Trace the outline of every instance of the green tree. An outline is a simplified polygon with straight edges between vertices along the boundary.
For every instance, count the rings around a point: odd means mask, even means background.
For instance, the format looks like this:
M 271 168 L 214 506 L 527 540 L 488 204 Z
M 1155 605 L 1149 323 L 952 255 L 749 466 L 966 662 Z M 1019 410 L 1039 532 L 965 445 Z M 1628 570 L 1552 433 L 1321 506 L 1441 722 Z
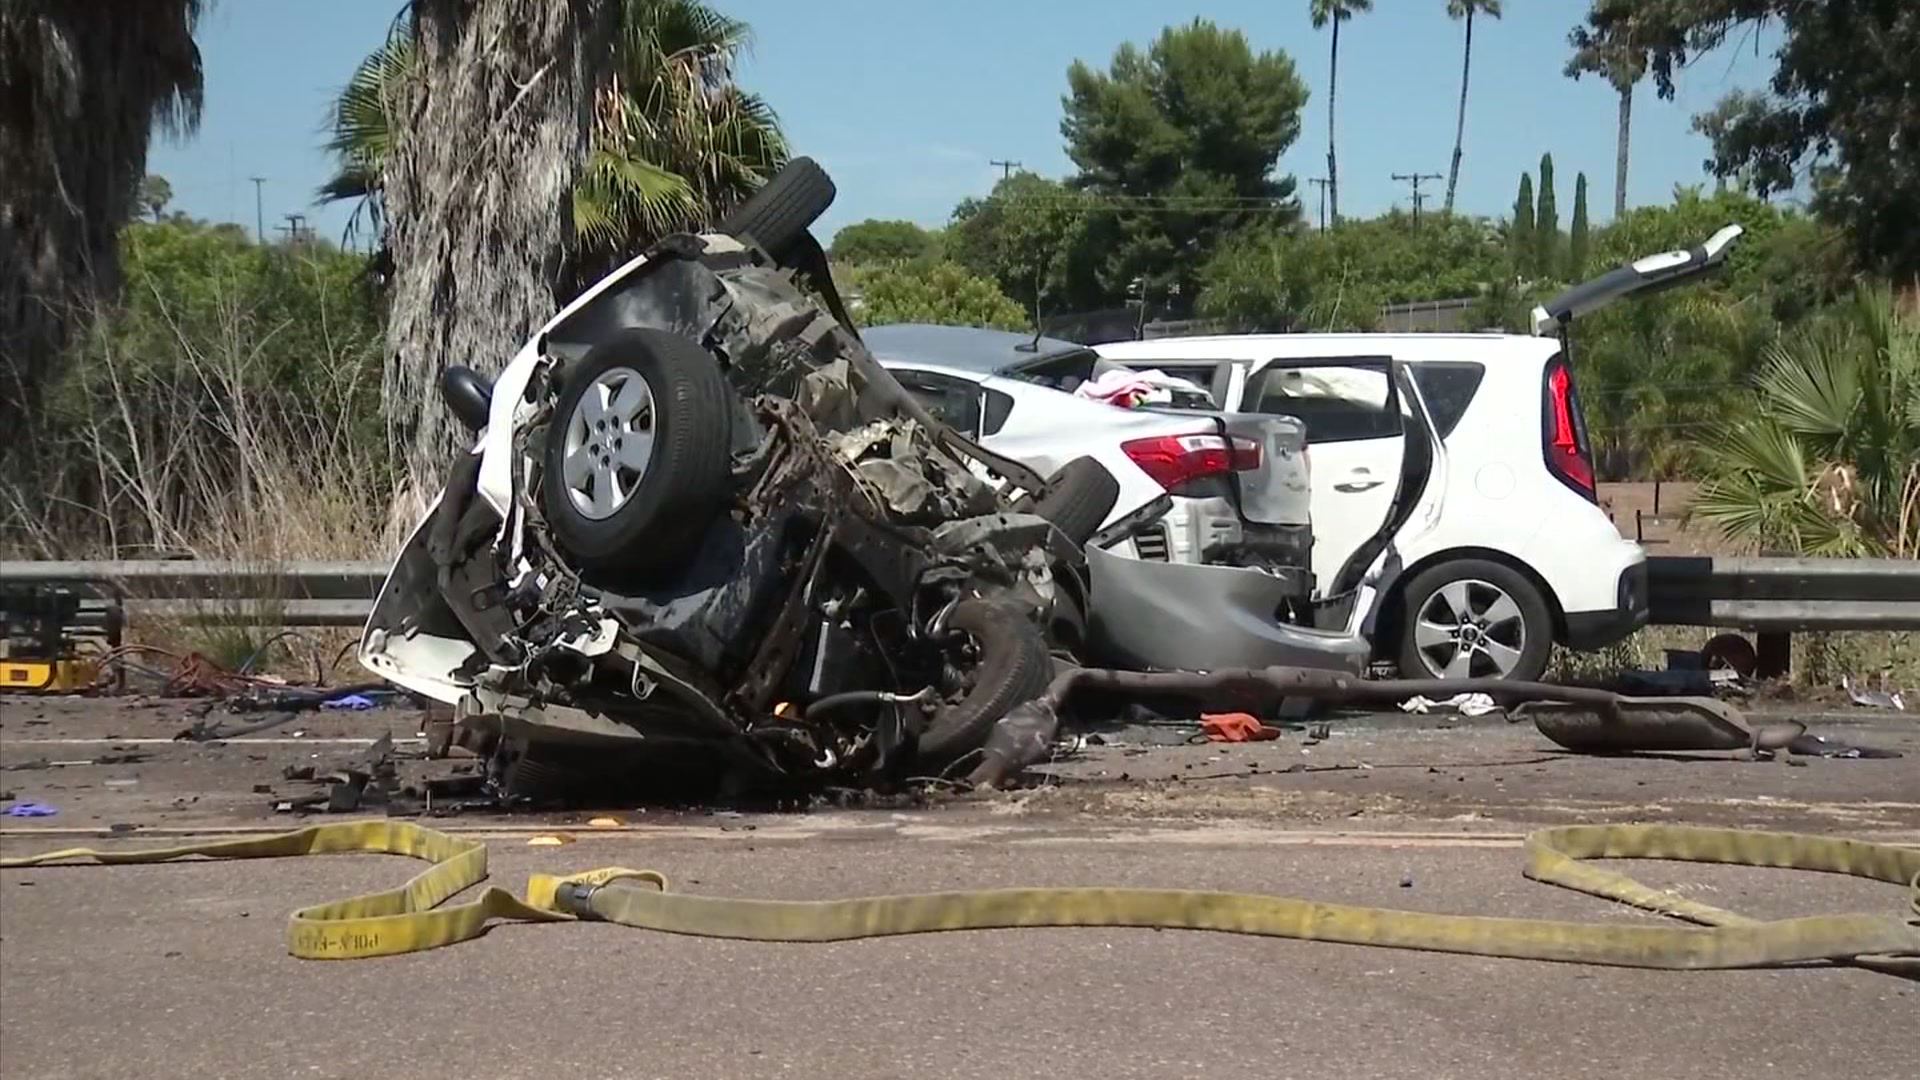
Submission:
M 1555 180 L 1552 157 L 1549 152 L 1541 158 L 1538 199 L 1539 203 L 1534 222 L 1535 253 L 1533 257 L 1533 271 L 1536 276 L 1547 278 L 1557 278 L 1560 268 L 1558 256 L 1560 237 Z
M 212 557 L 363 558 L 375 555 L 386 501 L 390 495 L 392 450 L 380 409 L 384 311 L 362 282 L 365 259 L 320 241 L 292 245 L 258 245 L 241 226 L 174 219 L 159 223 L 135 222 L 122 229 L 120 259 L 126 286 L 120 301 L 94 310 L 59 379 L 49 384 L 35 439 L 40 466 L 0 477 L 0 545 L 137 558 L 157 550 L 203 552 Z
M 1111 296 L 1121 295 L 1136 277 L 1151 291 L 1191 296 L 1199 269 L 1223 238 L 1275 219 L 1292 220 L 1299 215 L 1292 178 L 1272 175 L 1282 152 L 1295 141 L 1307 92 L 1284 52 L 1253 53 L 1244 35 L 1197 19 L 1187 26 L 1166 28 L 1145 52 L 1130 43 L 1118 48 L 1106 73 L 1077 62 L 1071 67 L 1062 128 L 1069 156 L 1081 171 L 1069 184 L 1096 197 L 1112 231 L 1098 276 Z
M 1674 74 L 1689 58 L 1723 45 L 1736 31 L 1764 23 L 1778 26 L 1783 41 L 1775 54 L 1776 68 L 1767 94 L 1735 96 L 1700 121 L 1715 143 L 1711 167 L 1719 176 L 1741 176 L 1759 195 L 1793 188 L 1795 179 L 1823 166 L 1838 166 L 1831 183 L 1815 188 L 1814 208 L 1844 225 L 1861 261 L 1903 278 L 1920 274 L 1920 174 L 1912 168 L 1920 138 L 1920 96 L 1914 92 L 1915 57 L 1920 55 L 1920 12 L 1911 4 L 1872 0 L 1661 0 L 1596 0 L 1589 21 L 1597 36 L 1630 33 L 1647 46 L 1658 91 L 1665 99 L 1674 96 Z
M 1694 513 L 1740 541 L 1820 555 L 1920 555 L 1920 320 L 1900 312 L 1889 288 L 1863 289 L 1850 312 L 1795 333 L 1771 351 L 1754 393 L 1753 407 L 1738 419 L 1722 425 L 1704 447 L 1708 476 L 1693 504 Z
M 1724 290 L 1695 285 L 1669 294 L 1612 305 L 1584 318 L 1574 346 L 1589 433 L 1605 479 L 1673 479 L 1689 474 L 1698 464 L 1695 452 L 1699 434 L 1727 415 L 1731 396 L 1774 339 L 1778 327 L 1762 307 Z
M 15 434 L 21 416 L 31 417 L 42 386 L 55 375 L 66 344 L 95 300 L 113 295 L 117 281 L 118 232 L 137 210 L 136 196 L 153 128 L 184 135 L 198 124 L 202 99 L 202 63 L 193 36 L 203 4 L 200 0 L 153 0 L 135 5 L 35 1 L 0 4 L 0 147 L 0 331 L 0 429 Z M 10 434 L 9 447 L 25 442 Z
M 988 198 L 965 200 L 956 208 L 946 234 L 946 255 L 976 274 L 996 280 L 1001 290 L 1031 312 L 1038 308 L 1043 314 L 1089 310 L 1114 299 L 1099 283 L 1106 256 L 1096 245 L 1114 231 L 1112 214 L 1096 213 L 1099 203 L 1094 195 L 1023 171 L 999 181 Z
M 1373 0 L 1310 0 L 1310 16 L 1315 30 L 1331 26 L 1330 63 L 1328 101 L 1329 130 L 1328 135 L 1328 194 L 1332 222 L 1336 227 L 1340 222 L 1335 128 L 1336 115 L 1338 56 L 1341 24 L 1358 14 L 1371 12 Z
M 1532 277 L 1530 270 L 1536 254 L 1534 186 L 1531 174 L 1523 172 L 1508 231 L 1509 250 L 1514 275 L 1521 278 Z
M 165 207 L 174 198 L 170 184 L 164 177 L 149 173 L 141 181 L 136 201 L 141 210 L 154 221 L 160 221 Z
M 880 262 L 901 262 L 930 257 L 938 252 L 939 236 L 910 221 L 867 219 L 844 227 L 835 234 L 830 248 L 834 260 L 844 263 Z
M 1588 25 L 1575 28 L 1569 35 L 1574 54 L 1564 72 L 1576 80 L 1587 74 L 1594 74 L 1606 80 L 1618 96 L 1614 218 L 1619 218 L 1626 213 L 1634 87 L 1645 77 L 1648 67 L 1648 51 L 1644 44 L 1645 32 L 1636 18 L 1629 17 L 1603 20 L 1600 9 L 1611 0 L 1596 0 L 1596 6 L 1588 17 Z
M 1363 330 L 1375 328 L 1383 304 L 1475 296 L 1508 276 L 1506 255 L 1496 229 L 1481 220 L 1453 215 L 1426 219 L 1417 231 L 1406 213 L 1395 211 L 1372 220 L 1349 220 L 1339 231 L 1268 231 L 1244 237 L 1226 246 L 1207 267 L 1198 306 L 1202 315 L 1250 331 Z
M 1463 145 L 1473 42 L 1473 27 L 1476 14 L 1482 14 L 1496 20 L 1503 16 L 1501 0 L 1447 0 L 1448 15 L 1454 19 L 1464 19 L 1465 23 L 1461 85 L 1456 126 L 1456 137 L 1449 170 L 1447 188 L 1443 210 L 1450 214 L 1453 210 L 1463 151 Z
M 1591 241 L 1588 204 L 1588 182 L 1585 172 L 1579 172 L 1576 179 L 1573 214 L 1570 229 L 1569 246 L 1566 279 L 1577 283 L 1586 277 L 1591 247 Z
M 1031 325 L 1021 307 L 999 290 L 991 280 L 971 273 L 953 262 L 906 264 L 873 268 L 852 276 L 850 282 L 858 287 L 861 297 L 854 316 L 863 326 L 915 323 L 1021 329 Z

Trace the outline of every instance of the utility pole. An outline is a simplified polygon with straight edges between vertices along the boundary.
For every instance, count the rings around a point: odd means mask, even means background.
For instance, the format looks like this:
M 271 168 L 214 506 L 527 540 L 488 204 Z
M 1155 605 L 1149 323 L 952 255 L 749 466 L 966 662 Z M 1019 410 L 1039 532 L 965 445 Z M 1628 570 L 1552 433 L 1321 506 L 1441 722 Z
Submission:
M 256 242 L 264 244 L 264 224 L 262 194 L 262 186 L 266 177 L 255 176 L 250 178 L 256 189 Z
M 1309 182 L 1319 188 L 1319 215 L 1321 231 L 1325 231 L 1327 227 L 1326 205 L 1327 201 L 1327 190 L 1331 183 L 1329 178 L 1309 178 Z
M 1023 163 L 1018 161 L 1002 160 L 990 160 L 989 164 L 992 166 L 1001 167 L 1003 171 L 1003 180 L 1009 179 L 1013 169 L 1020 167 Z
M 1441 174 L 1392 174 L 1392 180 L 1410 183 L 1412 188 L 1413 211 L 1414 223 L 1416 229 L 1420 225 L 1423 197 L 1419 188 L 1424 181 L 1442 179 Z
M 311 237 L 310 231 L 304 227 L 304 215 L 297 213 L 291 213 L 284 215 L 288 224 L 276 228 L 287 235 L 287 241 L 290 245 L 299 243 Z

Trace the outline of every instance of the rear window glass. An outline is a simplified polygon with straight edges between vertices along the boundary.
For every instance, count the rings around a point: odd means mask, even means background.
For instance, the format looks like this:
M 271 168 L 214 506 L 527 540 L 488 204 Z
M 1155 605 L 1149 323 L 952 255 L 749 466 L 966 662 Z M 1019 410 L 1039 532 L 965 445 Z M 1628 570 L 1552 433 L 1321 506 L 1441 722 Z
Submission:
M 1080 385 L 1117 366 L 1106 360 L 1090 349 L 1079 349 L 1008 367 L 1000 372 L 1001 376 L 1070 393 Z
M 1412 366 L 1413 376 L 1425 401 L 1439 437 L 1445 439 L 1456 428 L 1476 393 L 1485 373 L 1484 365 L 1472 362 L 1422 362 Z

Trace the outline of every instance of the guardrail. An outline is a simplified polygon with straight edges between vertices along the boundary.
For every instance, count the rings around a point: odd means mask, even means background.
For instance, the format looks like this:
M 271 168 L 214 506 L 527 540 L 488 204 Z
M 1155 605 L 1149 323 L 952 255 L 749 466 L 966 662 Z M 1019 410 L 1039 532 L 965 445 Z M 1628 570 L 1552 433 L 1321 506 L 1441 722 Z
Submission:
M 1737 558 L 1651 556 L 1648 560 L 1650 621 L 1657 624 L 1729 627 L 1760 631 L 1877 630 L 1920 629 L 1920 560 L 1900 559 Z
M 132 561 L 0 561 L 0 583 L 25 583 L 63 586 L 81 593 L 80 620 L 83 625 L 103 625 L 117 607 L 130 618 L 161 618 L 183 622 L 293 626 L 358 626 L 365 622 L 389 567 L 385 563 L 352 561 L 306 561 L 275 565 L 220 561 L 174 560 L 140 560 Z
M 1764 668 L 1768 655 L 1783 656 L 1787 634 L 1804 631 L 1920 629 L 1920 560 L 1678 557 L 1654 556 L 1648 559 L 1649 619 L 1653 624 L 1722 627 L 1758 631 Z M 132 617 L 161 617 L 183 621 L 305 626 L 352 626 L 364 623 L 388 569 L 386 563 L 353 561 L 301 562 L 277 565 L 206 561 L 150 560 L 142 561 L 0 561 L 0 582 L 57 584 L 83 591 L 82 619 L 96 620 L 117 603 Z
M 1653 556 L 1648 559 L 1649 622 L 1658 625 L 1710 626 L 1755 631 L 1749 661 L 1754 674 L 1767 679 L 1790 672 L 1792 632 L 1847 630 L 1890 631 L 1920 629 L 1920 559 L 1729 558 Z

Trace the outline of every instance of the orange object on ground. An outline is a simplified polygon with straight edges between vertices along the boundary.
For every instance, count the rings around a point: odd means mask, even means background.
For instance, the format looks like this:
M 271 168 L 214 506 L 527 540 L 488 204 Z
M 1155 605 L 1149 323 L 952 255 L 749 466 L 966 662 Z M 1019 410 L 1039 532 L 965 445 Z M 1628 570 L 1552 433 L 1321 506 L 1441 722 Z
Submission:
M 1201 715 L 1201 728 L 1209 742 L 1241 742 L 1277 739 L 1282 733 L 1281 729 L 1267 726 L 1254 716 L 1243 712 Z

